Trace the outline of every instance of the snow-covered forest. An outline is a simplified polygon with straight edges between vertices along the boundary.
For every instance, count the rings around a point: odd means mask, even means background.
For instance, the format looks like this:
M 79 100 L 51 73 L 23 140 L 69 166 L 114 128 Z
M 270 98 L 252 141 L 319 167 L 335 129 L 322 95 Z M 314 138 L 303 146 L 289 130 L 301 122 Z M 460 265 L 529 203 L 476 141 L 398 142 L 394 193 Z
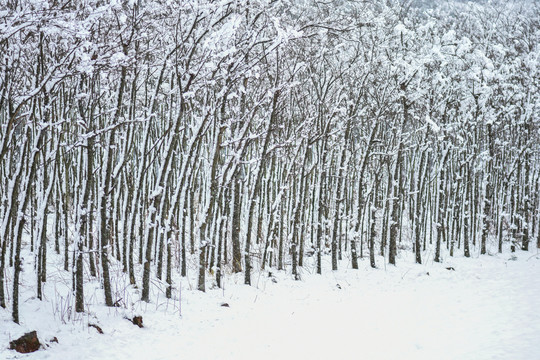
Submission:
M 92 304 L 127 308 L 126 292 L 138 303 L 154 304 L 165 299 L 181 302 L 181 281 L 188 278 L 202 292 L 223 287 L 227 279 L 241 279 L 242 284 L 253 285 L 254 278 L 274 273 L 301 282 L 305 274 L 361 269 L 364 262 L 376 269 L 412 264 L 482 261 L 483 254 L 526 252 L 525 259 L 540 249 L 540 7 L 536 1 L 438 2 L 415 1 L 209 0 L 172 1 L 122 0 L 0 0 L 0 305 L 15 323 L 21 323 L 21 304 L 30 300 L 62 303 L 62 313 L 84 316 Z M 44 295 L 60 278 L 68 291 L 56 300 Z

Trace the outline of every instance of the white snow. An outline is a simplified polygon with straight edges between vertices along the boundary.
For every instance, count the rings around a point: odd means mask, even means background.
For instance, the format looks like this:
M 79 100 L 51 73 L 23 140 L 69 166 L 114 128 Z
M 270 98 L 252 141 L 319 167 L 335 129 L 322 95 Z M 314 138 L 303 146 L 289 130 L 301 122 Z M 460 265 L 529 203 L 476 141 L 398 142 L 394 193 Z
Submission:
M 381 257 L 376 258 L 380 269 L 370 270 L 368 258 L 360 262 L 360 270 L 345 269 L 346 262 L 341 263 L 343 270 L 329 272 L 330 258 L 325 256 L 324 275 L 316 275 L 314 265 L 304 267 L 301 281 L 294 281 L 286 272 L 253 273 L 253 287 L 242 285 L 243 276 L 225 275 L 225 289 L 213 289 L 204 294 L 196 291 L 196 280 L 181 279 L 182 294 L 175 293 L 176 300 L 167 301 L 157 287 L 153 288 L 152 303 L 139 302 L 137 291 L 113 283 L 115 293 L 125 308 L 107 308 L 97 304 L 102 303 L 102 290 L 95 284 L 87 284 L 85 288 L 89 312 L 75 320 L 66 318 L 72 316 L 73 296 L 69 294 L 70 280 L 61 270 L 51 269 L 45 290 L 48 300 L 41 302 L 23 291 L 21 298 L 21 326 L 11 323 L 9 310 L 0 310 L 0 359 L 7 359 L 258 359 L 485 359 L 536 359 L 540 353 L 540 254 L 536 252 L 505 253 L 481 256 L 448 258 L 441 265 L 428 260 L 426 265 L 413 264 L 412 254 L 401 252 L 397 267 L 384 265 Z M 44 348 L 30 355 L 23 355 L 7 349 L 9 341 L 32 329 L 37 331 Z M 145 328 L 140 329 L 124 318 L 142 314 Z M 98 324 L 105 332 L 102 336 L 93 328 L 86 327 L 88 323 Z M 54 337 L 58 337 L 58 343 L 49 342 Z
M 440 132 L 440 126 L 435 123 L 428 114 L 426 116 L 425 120 L 426 122 L 432 130 L 433 132 L 438 133 Z

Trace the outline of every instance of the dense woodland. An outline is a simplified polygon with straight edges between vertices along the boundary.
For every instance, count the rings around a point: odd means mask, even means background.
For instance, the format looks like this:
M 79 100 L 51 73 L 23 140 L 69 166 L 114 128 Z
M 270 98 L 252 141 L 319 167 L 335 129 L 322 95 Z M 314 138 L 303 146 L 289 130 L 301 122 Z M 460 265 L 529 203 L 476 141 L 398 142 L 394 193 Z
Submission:
M 85 312 L 84 285 L 89 281 L 101 281 L 105 305 L 116 306 L 118 297 L 111 287 L 111 266 L 121 267 L 132 285 L 140 288 L 142 301 L 152 301 L 151 282 L 165 283 L 167 298 L 175 295 L 174 277 L 197 271 L 199 290 L 221 285 L 224 276 L 242 272 L 248 285 L 253 272 L 271 268 L 286 271 L 298 280 L 309 257 L 317 272 L 328 271 L 320 260 L 329 257 L 332 270 L 344 264 L 356 269 L 360 258 L 369 258 L 372 267 L 381 267 L 380 259 L 399 266 L 400 254 L 411 251 L 419 264 L 429 258 L 440 263 L 445 256 L 466 256 L 486 253 L 487 245 L 502 252 L 512 245 L 527 252 L 540 246 L 540 82 L 539 65 L 540 13 L 537 1 L 491 1 L 486 3 L 390 1 L 226 0 L 157 1 L 135 0 L 0 0 L 0 306 L 11 308 L 17 323 L 22 254 L 34 257 L 35 295 L 41 299 L 51 252 L 58 253 L 72 278 L 76 312 Z

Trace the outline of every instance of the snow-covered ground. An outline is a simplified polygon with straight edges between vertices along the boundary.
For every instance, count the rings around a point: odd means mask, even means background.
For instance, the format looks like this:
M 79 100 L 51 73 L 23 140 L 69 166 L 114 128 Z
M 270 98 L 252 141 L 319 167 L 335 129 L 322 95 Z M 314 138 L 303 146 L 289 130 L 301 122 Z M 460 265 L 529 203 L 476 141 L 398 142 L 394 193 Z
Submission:
M 383 265 L 383 258 L 378 258 L 379 269 L 369 269 L 368 261 L 362 261 L 360 270 L 345 269 L 346 263 L 342 263 L 343 270 L 325 272 L 322 276 L 310 273 L 314 267 L 305 267 L 301 281 L 293 281 L 286 272 L 255 274 L 253 287 L 243 286 L 241 277 L 225 277 L 225 289 L 213 289 L 204 294 L 195 290 L 195 282 L 183 279 L 181 300 L 167 301 L 155 291 L 150 304 L 139 302 L 135 291 L 116 288 L 117 294 L 124 294 L 125 308 L 109 308 L 92 304 L 84 317 L 68 320 L 72 299 L 63 297 L 70 284 L 47 283 L 48 302 L 41 302 L 22 293 L 21 326 L 11 323 L 9 311 L 0 310 L 0 359 L 241 359 L 528 359 L 540 359 L 540 255 L 536 251 L 488 255 L 477 258 L 446 258 L 444 263 L 412 264 L 412 258 L 400 258 L 397 267 Z M 33 354 L 23 355 L 7 349 L 9 341 L 30 330 L 36 330 L 45 347 Z M 100 303 L 101 290 L 87 288 L 88 302 Z M 145 328 L 140 329 L 124 318 L 142 314 Z M 105 334 L 98 334 L 88 323 L 98 324 Z M 55 336 L 59 343 L 49 342 Z M 56 277 L 52 269 L 49 277 Z

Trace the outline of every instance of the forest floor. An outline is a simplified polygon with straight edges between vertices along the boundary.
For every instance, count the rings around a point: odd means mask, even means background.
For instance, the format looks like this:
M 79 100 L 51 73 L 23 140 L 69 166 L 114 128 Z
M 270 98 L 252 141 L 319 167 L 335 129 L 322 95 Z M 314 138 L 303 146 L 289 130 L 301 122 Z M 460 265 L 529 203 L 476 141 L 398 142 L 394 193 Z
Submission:
M 330 258 L 325 258 L 324 275 L 315 275 L 313 266 L 304 266 L 301 281 L 292 280 L 289 272 L 255 273 L 252 287 L 243 285 L 243 277 L 225 276 L 224 289 L 210 289 L 204 294 L 196 291 L 196 280 L 180 279 L 181 291 L 176 290 L 175 300 L 166 301 L 159 284 L 155 284 L 151 303 L 138 301 L 138 290 L 114 284 L 120 307 L 110 308 L 103 306 L 102 293 L 97 284 L 86 284 L 87 312 L 82 316 L 73 314 L 73 297 L 69 291 L 71 279 L 67 273 L 50 266 L 44 301 L 40 301 L 22 286 L 21 303 L 21 325 L 12 323 L 9 309 L 0 309 L 0 359 L 116 359 L 149 359 L 352 359 L 540 359 L 540 252 L 534 251 L 479 256 L 446 258 L 441 265 L 429 260 L 423 265 L 414 264 L 412 255 L 402 251 L 396 267 L 384 264 L 383 257 L 377 258 L 379 269 L 372 270 L 367 259 L 361 261 L 359 270 L 350 270 L 346 261 L 341 262 L 341 271 L 328 271 Z M 36 330 L 43 345 L 37 352 L 25 355 L 7 349 L 10 341 L 31 330 Z M 144 328 L 135 327 L 128 319 L 136 315 L 142 315 Z M 87 324 L 95 324 L 103 330 L 102 334 Z M 33 259 L 27 259 L 26 266 L 32 266 Z

